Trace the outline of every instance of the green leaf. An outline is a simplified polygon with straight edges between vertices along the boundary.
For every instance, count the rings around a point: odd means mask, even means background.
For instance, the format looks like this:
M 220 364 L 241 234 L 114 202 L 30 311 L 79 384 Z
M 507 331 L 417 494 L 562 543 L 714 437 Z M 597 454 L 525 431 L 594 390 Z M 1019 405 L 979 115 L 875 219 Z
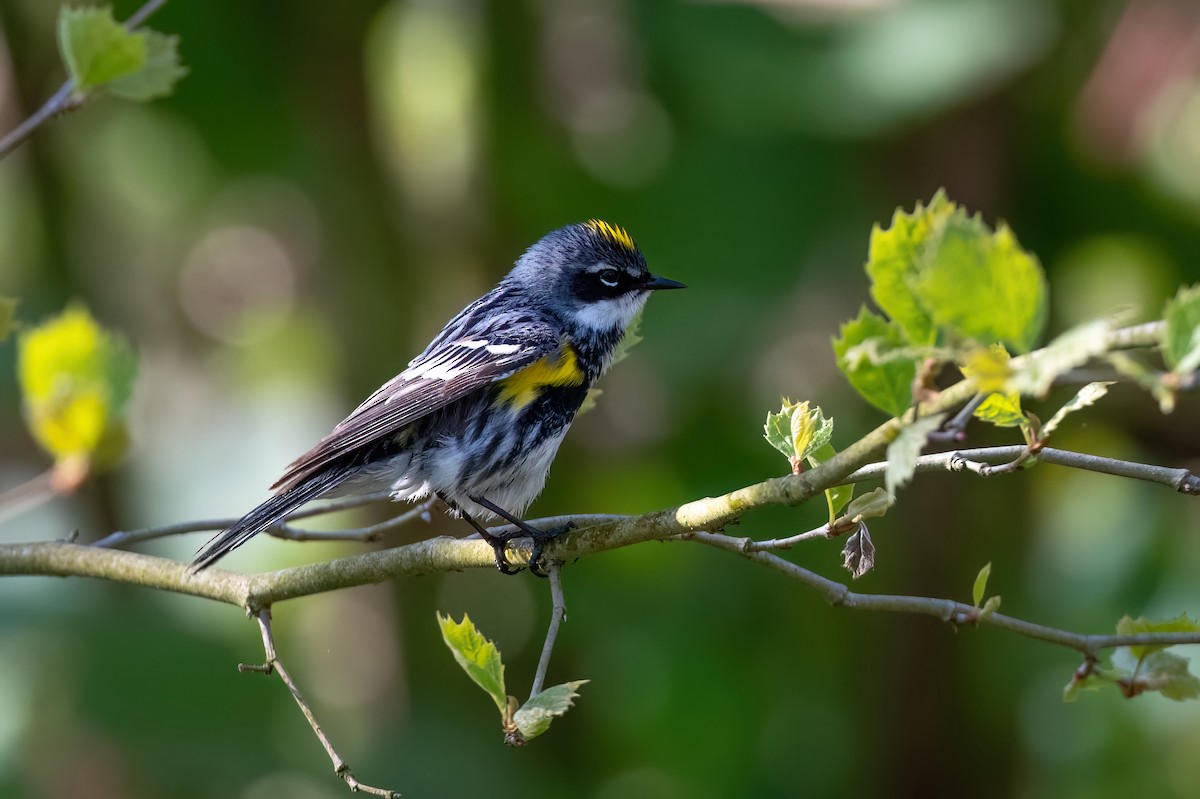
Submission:
M 885 359 L 886 352 L 905 345 L 904 335 L 898 327 L 863 307 L 856 319 L 843 324 L 833 346 L 839 368 L 846 376 L 853 387 L 869 402 L 892 416 L 900 416 L 912 403 L 912 387 L 917 373 L 917 359 Z
M 1020 395 L 1014 391 L 1009 393 L 995 393 L 988 396 L 975 410 L 974 416 L 982 421 L 1001 428 L 1025 426 L 1028 420 L 1020 405 Z
M 171 94 L 176 83 L 188 73 L 187 67 L 182 66 L 178 52 L 179 37 L 146 30 L 135 35 L 144 37 L 146 44 L 146 58 L 144 64 L 134 72 L 112 80 L 107 87 L 113 94 L 132 101 L 146 101 Z
M 987 583 L 990 576 L 991 568 L 991 562 L 988 562 L 979 572 L 974 582 L 972 591 L 973 599 L 973 603 L 976 608 L 980 607 L 985 595 Z
M 499 651 L 494 644 L 483 636 L 465 613 L 462 622 L 454 622 L 451 617 L 437 613 L 437 619 L 445 642 L 459 664 L 471 679 L 493 698 L 503 717 L 507 715 L 508 703 L 504 680 L 504 668 Z
M 891 319 L 902 333 L 902 339 L 915 344 L 933 344 L 938 333 L 929 310 L 915 295 L 914 286 L 918 281 L 926 251 L 945 223 L 957 211 L 957 206 L 948 200 L 943 190 L 938 190 L 927 207 L 918 204 L 911 215 L 897 208 L 890 229 L 884 230 L 877 226 L 872 231 L 866 270 L 872 281 L 871 295 L 875 302 Z
M 810 402 L 792 403 L 785 399 L 778 414 L 768 413 L 764 429 L 764 436 L 770 444 L 791 460 L 806 458 L 813 451 L 828 445 L 831 439 L 833 430 L 833 420 L 824 417 L 819 406 L 810 409 Z
M 998 594 L 987 599 L 984 603 L 978 614 L 980 620 L 984 619 L 998 611 L 1001 605 L 1001 598 Z
M 1058 376 L 1105 352 L 1108 344 L 1108 335 L 1113 323 L 1111 319 L 1100 319 L 1085 323 L 1061 334 L 1035 355 L 1026 358 L 1016 370 L 1008 388 L 1027 396 L 1040 396 L 1045 394 Z
M 1113 384 L 1113 380 L 1106 382 L 1093 382 L 1084 386 L 1045 423 L 1040 432 L 1040 439 L 1045 441 L 1065 418 L 1072 413 L 1095 403 L 1107 393 L 1108 386 Z
M 998 427 L 1018 427 L 1027 424 L 1027 419 L 1021 407 L 1020 394 L 1010 389 L 1009 384 L 1012 377 L 1011 356 L 1001 344 L 994 344 L 989 347 L 977 347 L 967 354 L 961 366 L 964 376 L 974 380 L 978 391 L 987 395 L 974 412 L 973 416 Z
M 513 720 L 525 740 L 529 740 L 545 732 L 550 726 L 554 718 L 564 715 L 579 695 L 576 690 L 589 680 L 577 680 L 554 686 L 543 691 L 528 700 L 513 716 Z
M 0 343 L 6 341 L 12 331 L 14 323 L 17 301 L 18 300 L 0 295 Z
M 1045 277 L 1036 259 L 1020 247 L 1010 228 L 1002 224 L 993 234 L 978 217 L 969 217 L 960 210 L 946 219 L 940 238 L 913 285 L 918 300 L 931 316 L 935 324 L 953 337 L 988 344 L 999 341 L 1010 345 L 1019 352 L 1030 352 L 1042 330 L 1046 315 L 1047 293 Z
M 824 493 L 829 511 L 829 520 L 831 524 L 837 517 L 842 508 L 853 498 L 855 488 L 854 484 L 848 484 L 825 489 Z M 815 467 L 835 456 L 837 452 L 831 444 L 826 444 L 809 452 L 807 458 L 810 464 Z
M 903 428 L 897 437 L 887 448 L 887 464 L 885 474 L 885 484 L 888 495 L 894 498 L 898 490 L 909 482 L 914 472 L 917 461 L 930 433 L 938 429 L 947 415 L 943 413 L 930 416 L 922 417 Z
M 1190 619 L 1187 614 L 1183 613 L 1176 617 L 1156 621 L 1143 617 L 1134 619 L 1127 615 L 1118 622 L 1116 630 L 1119 635 L 1133 635 L 1143 633 L 1200 632 L 1200 624 Z M 1165 649 L 1167 645 L 1148 645 L 1128 647 L 1131 655 L 1136 658 L 1142 658 L 1151 653 Z
M 113 19 L 111 8 L 87 8 L 75 9 L 63 6 L 58 21 L 58 40 L 60 52 L 72 80 L 74 91 L 82 93 L 138 71 L 146 64 L 148 52 L 147 40 L 142 36 L 128 31 Z
M 860 521 L 869 518 L 876 518 L 884 516 L 893 503 L 893 500 L 884 489 L 877 488 L 852 501 L 846 511 L 846 515 L 852 519 Z
M 18 376 L 23 396 L 25 413 L 31 432 L 40 445 L 59 462 L 79 458 L 101 467 L 114 464 L 124 452 L 126 442 L 125 409 L 133 388 L 137 369 L 136 358 L 124 340 L 103 330 L 83 307 L 71 306 L 59 316 L 23 333 L 18 341 Z
M 1177 386 L 1168 384 L 1163 375 L 1122 352 L 1112 352 L 1106 354 L 1105 358 L 1120 375 L 1131 379 L 1138 385 L 1151 393 L 1158 403 L 1163 414 L 1169 414 L 1173 412 L 1177 398 Z
M 1200 283 L 1196 286 L 1181 288 L 1174 298 L 1166 304 L 1163 314 L 1165 324 L 1161 341 L 1162 354 L 1165 362 L 1175 372 L 1190 372 L 1200 367 Z

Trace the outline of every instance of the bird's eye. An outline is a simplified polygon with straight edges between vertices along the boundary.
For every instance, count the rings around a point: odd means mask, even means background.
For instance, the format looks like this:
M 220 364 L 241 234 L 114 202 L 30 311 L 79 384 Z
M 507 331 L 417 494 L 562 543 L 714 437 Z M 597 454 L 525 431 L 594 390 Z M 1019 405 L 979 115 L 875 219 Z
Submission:
M 606 286 L 612 288 L 618 285 L 620 277 L 618 270 L 611 268 L 607 268 L 600 271 L 598 274 L 600 281 Z

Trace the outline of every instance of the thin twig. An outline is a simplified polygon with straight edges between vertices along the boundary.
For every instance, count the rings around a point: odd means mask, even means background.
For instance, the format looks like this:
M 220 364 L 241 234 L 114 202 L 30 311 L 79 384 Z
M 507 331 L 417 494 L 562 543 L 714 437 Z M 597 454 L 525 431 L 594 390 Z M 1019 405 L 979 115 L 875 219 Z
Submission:
M 742 542 L 743 551 L 750 552 L 783 549 L 789 549 L 796 544 L 809 540 L 818 539 L 827 539 L 832 537 L 830 526 L 828 523 L 817 528 L 789 537 L 764 540 L 756 540 L 745 538 L 734 539 Z
M 548 630 L 530 692 L 530 700 L 542 691 L 550 659 L 556 640 L 561 622 L 565 619 L 566 611 L 564 594 L 561 582 L 561 565 L 556 561 L 552 561 L 548 569 L 552 600 L 552 612 Z
M 0 160 L 6 156 L 29 137 L 39 127 L 52 118 L 80 108 L 87 100 L 87 96 L 74 93 L 73 81 L 68 79 L 38 110 L 0 140 Z M 132 31 L 144 22 L 164 4 L 167 0 L 150 0 L 126 20 L 124 27 L 128 30 Z
M 983 614 L 975 606 L 952 600 L 913 596 L 868 594 L 853 592 L 845 585 L 824 577 L 771 553 L 744 551 L 740 539 L 722 534 L 695 531 L 689 539 L 740 555 L 781 573 L 817 591 L 833 606 L 858 609 L 928 615 L 957 626 L 987 624 L 1028 637 L 1069 648 L 1094 658 L 1100 650 L 1125 646 L 1200 644 L 1200 633 L 1144 633 L 1125 635 L 1085 635 L 1037 624 L 997 613 Z
M 265 660 L 263 664 L 238 664 L 239 671 L 269 674 L 275 672 L 287 687 L 331 761 L 336 774 L 345 782 L 352 792 L 361 792 L 390 799 L 398 799 L 400 793 L 360 783 L 352 773 L 348 764 L 337 752 L 317 720 L 311 708 L 301 694 L 296 684 L 278 656 L 273 638 L 270 609 L 263 608 L 256 615 L 263 641 Z
M 962 407 L 951 420 L 944 425 L 941 430 L 931 432 L 928 437 L 929 441 L 944 442 L 960 442 L 966 439 L 965 431 L 976 409 L 983 403 L 987 396 L 986 394 L 977 394 Z
M 182 534 L 223 530 L 240 520 L 237 517 L 219 519 L 199 520 L 113 533 L 92 543 L 91 546 L 101 548 L 120 548 L 145 541 Z M 295 511 L 287 517 L 289 521 L 317 516 L 353 508 L 389 499 L 389 492 L 382 491 L 358 496 L 339 498 L 318 506 Z M 288 531 L 274 528 L 269 533 L 281 538 L 291 538 L 298 534 L 313 534 L 306 531 Z M 407 513 L 395 518 L 411 519 Z M 297 538 L 294 540 L 315 540 Z

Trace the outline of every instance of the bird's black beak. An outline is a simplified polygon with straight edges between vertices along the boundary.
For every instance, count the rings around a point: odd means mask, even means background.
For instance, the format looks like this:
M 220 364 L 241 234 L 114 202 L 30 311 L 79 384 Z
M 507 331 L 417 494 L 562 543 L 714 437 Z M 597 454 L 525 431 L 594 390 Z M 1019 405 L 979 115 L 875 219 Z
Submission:
M 685 284 L 658 276 L 652 276 L 647 283 L 643 284 L 643 288 L 650 290 L 682 289 L 687 287 Z

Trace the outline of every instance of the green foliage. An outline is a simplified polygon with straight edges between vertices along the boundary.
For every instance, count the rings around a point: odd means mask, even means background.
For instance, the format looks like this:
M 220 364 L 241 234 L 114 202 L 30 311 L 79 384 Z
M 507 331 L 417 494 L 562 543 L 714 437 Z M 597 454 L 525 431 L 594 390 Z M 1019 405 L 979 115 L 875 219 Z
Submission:
M 764 428 L 764 438 L 788 459 L 794 473 L 798 473 L 805 459 L 814 467 L 832 458 L 837 453 L 831 443 L 833 428 L 833 418 L 825 418 L 819 405 L 811 408 L 809 402 L 794 403 L 784 398 L 779 414 L 768 412 Z M 825 494 L 829 511 L 829 520 L 832 525 L 838 513 L 854 495 L 854 485 L 844 485 L 826 489 Z
M 914 286 L 918 301 L 927 308 L 935 323 L 945 336 L 984 343 L 1003 342 L 1024 353 L 1032 349 L 1044 326 L 1047 301 L 1046 281 L 1040 266 L 1034 257 L 1021 248 L 1010 228 L 1002 224 L 993 234 L 978 216 L 968 217 L 960 210 L 945 220 L 939 240 L 931 241 L 924 268 Z
M 611 363 L 613 365 L 627 358 L 632 349 L 644 339 L 640 334 L 640 328 L 642 317 L 642 311 L 639 311 L 628 326 L 624 335 L 614 352 Z M 585 413 L 595 408 L 599 396 L 603 393 L 601 389 L 591 387 L 587 392 L 576 415 Z
M 178 52 L 179 37 L 152 31 L 147 31 L 137 34 L 145 37 L 147 48 L 146 62 L 141 69 L 112 81 L 107 87 L 110 92 L 125 99 L 143 102 L 170 95 L 176 83 L 188 73 L 187 67 L 182 66 Z
M 906 340 L 900 327 L 871 312 L 864 305 L 856 319 L 844 323 L 833 343 L 838 366 L 862 397 L 891 416 L 900 416 L 912 403 L 912 387 L 916 376 L 917 364 L 915 359 L 904 357 L 886 357 L 889 351 L 895 351 L 905 346 Z
M 975 417 L 998 427 L 1024 427 L 1027 423 L 1027 418 L 1021 406 L 1020 394 L 1007 388 L 1012 375 L 1011 357 L 1007 350 L 999 343 L 986 348 L 977 348 L 968 353 L 961 368 L 964 376 L 973 379 L 979 392 L 987 395 L 974 412 Z
M 61 55 L 71 77 L 75 91 L 83 93 L 122 77 L 130 75 L 143 67 L 147 60 L 147 43 L 144 37 L 130 32 L 114 20 L 111 8 L 78 8 L 62 7 L 58 22 L 58 42 Z
M 1157 692 L 1167 698 L 1177 701 L 1200 699 L 1200 679 L 1191 673 L 1188 667 L 1188 659 L 1169 651 L 1169 645 L 1156 645 L 1119 646 L 1112 654 L 1110 668 L 1085 668 L 1075 674 L 1064 690 L 1063 701 L 1074 701 L 1081 690 L 1096 690 L 1110 684 L 1117 687 L 1126 698 L 1133 698 L 1147 692 Z M 1127 615 L 1119 621 L 1116 628 L 1119 635 L 1134 635 L 1146 633 L 1189 633 L 1200 632 L 1200 625 L 1184 614 L 1177 617 L 1156 621 L 1141 617 L 1134 619 Z
M 104 331 L 84 308 L 72 305 L 59 316 L 21 334 L 18 345 L 18 373 L 28 425 L 34 439 L 59 462 L 74 458 L 95 466 L 113 465 L 124 452 L 126 441 L 125 412 L 137 372 L 136 357 L 122 338 Z
M 785 399 L 779 413 L 768 413 L 764 428 L 764 438 L 787 458 L 796 460 L 808 458 L 813 451 L 830 445 L 833 429 L 833 420 L 824 417 L 819 406 L 810 408 L 809 402 L 793 403 Z
M 498 648 L 479 631 L 465 613 L 462 622 L 454 622 L 449 616 L 436 615 L 444 641 L 456 660 L 470 678 L 490 696 L 500 712 L 507 740 L 519 745 L 545 732 L 555 718 L 565 714 L 578 696 L 577 689 L 588 681 L 584 680 L 572 681 L 545 689 L 529 699 L 523 706 L 506 692 L 503 663 Z
M 1057 377 L 1103 353 L 1108 349 L 1108 338 L 1113 322 L 1109 319 L 1098 319 L 1080 325 L 1061 334 L 1032 356 L 1026 359 L 1019 371 L 1015 371 L 1007 387 L 1024 395 L 1041 396 L 1046 394 Z
M 826 498 L 829 514 L 829 521 L 832 525 L 841 510 L 853 498 L 855 489 L 854 484 L 847 484 L 826 489 L 824 493 Z M 807 459 L 811 465 L 817 466 L 835 456 L 837 452 L 830 443 L 809 452 Z
M 978 215 L 970 216 L 939 190 L 927 206 L 918 203 L 912 214 L 897 209 L 888 230 L 876 226 L 872 233 L 866 270 L 872 282 L 871 296 L 889 320 L 862 309 L 857 319 L 845 323 L 833 345 L 840 369 L 865 399 L 895 417 L 913 403 L 914 381 L 923 360 L 933 357 L 935 361 L 968 360 L 968 368 L 981 382 L 981 393 L 992 394 L 978 410 L 979 417 L 1001 426 L 1018 426 L 1025 423 L 1016 388 L 1010 384 L 1005 344 L 1019 352 L 1031 351 L 1044 326 L 1047 302 L 1046 279 L 1036 259 L 1020 247 L 1011 229 L 1002 224 L 993 232 Z
M 1065 418 L 1072 413 L 1095 403 L 1107 393 L 1108 387 L 1114 383 L 1110 382 L 1095 382 L 1085 385 L 1042 426 L 1039 432 L 1039 439 L 1045 441 Z
M 456 660 L 469 677 L 491 697 L 503 715 L 507 710 L 507 698 L 504 679 L 504 667 L 497 647 L 481 634 L 465 613 L 462 622 L 455 622 L 448 616 L 443 617 L 439 612 L 437 619 L 443 638 Z
M 181 65 L 177 50 L 178 38 L 151 31 L 129 31 L 114 20 L 110 7 L 77 9 L 63 7 L 58 22 L 58 41 L 60 53 L 71 79 L 73 91 L 78 95 L 84 95 L 101 87 L 127 99 L 143 101 L 170 94 L 176 82 L 187 73 Z
M 513 714 L 513 720 L 523 737 L 527 741 L 545 732 L 550 726 L 554 718 L 562 716 L 572 707 L 574 701 L 579 695 L 576 690 L 589 680 L 568 681 L 569 682 L 551 687 L 530 698 L 522 707 Z
M 993 233 L 978 215 L 970 216 L 939 191 L 927 207 L 918 204 L 911 215 L 897 209 L 890 230 L 873 230 L 866 271 L 872 280 L 871 296 L 901 330 L 909 344 L 930 345 L 939 339 L 970 340 L 985 344 L 1006 342 L 1022 353 L 1031 349 L 1043 327 L 1046 308 L 1046 281 L 1037 260 L 1019 246 L 1011 230 L 1003 224 Z
M 946 414 L 937 414 L 920 418 L 904 427 L 896 438 L 887 448 L 887 463 L 885 477 L 885 484 L 888 495 L 894 498 L 898 490 L 909 482 L 914 472 L 917 461 L 930 433 L 938 429 L 945 418 Z
M 17 303 L 15 299 L 0 295 L 0 343 L 4 343 L 11 334 L 13 328 Z
M 1175 297 L 1166 304 L 1163 314 L 1165 323 L 1161 347 L 1164 360 L 1173 372 L 1182 373 L 1194 371 L 1200 367 L 1200 284 L 1194 286 L 1181 288 Z
M 973 603 L 976 608 L 980 607 L 986 592 L 987 583 L 990 576 L 992 564 L 989 561 L 978 573 L 973 584 L 972 595 Z

